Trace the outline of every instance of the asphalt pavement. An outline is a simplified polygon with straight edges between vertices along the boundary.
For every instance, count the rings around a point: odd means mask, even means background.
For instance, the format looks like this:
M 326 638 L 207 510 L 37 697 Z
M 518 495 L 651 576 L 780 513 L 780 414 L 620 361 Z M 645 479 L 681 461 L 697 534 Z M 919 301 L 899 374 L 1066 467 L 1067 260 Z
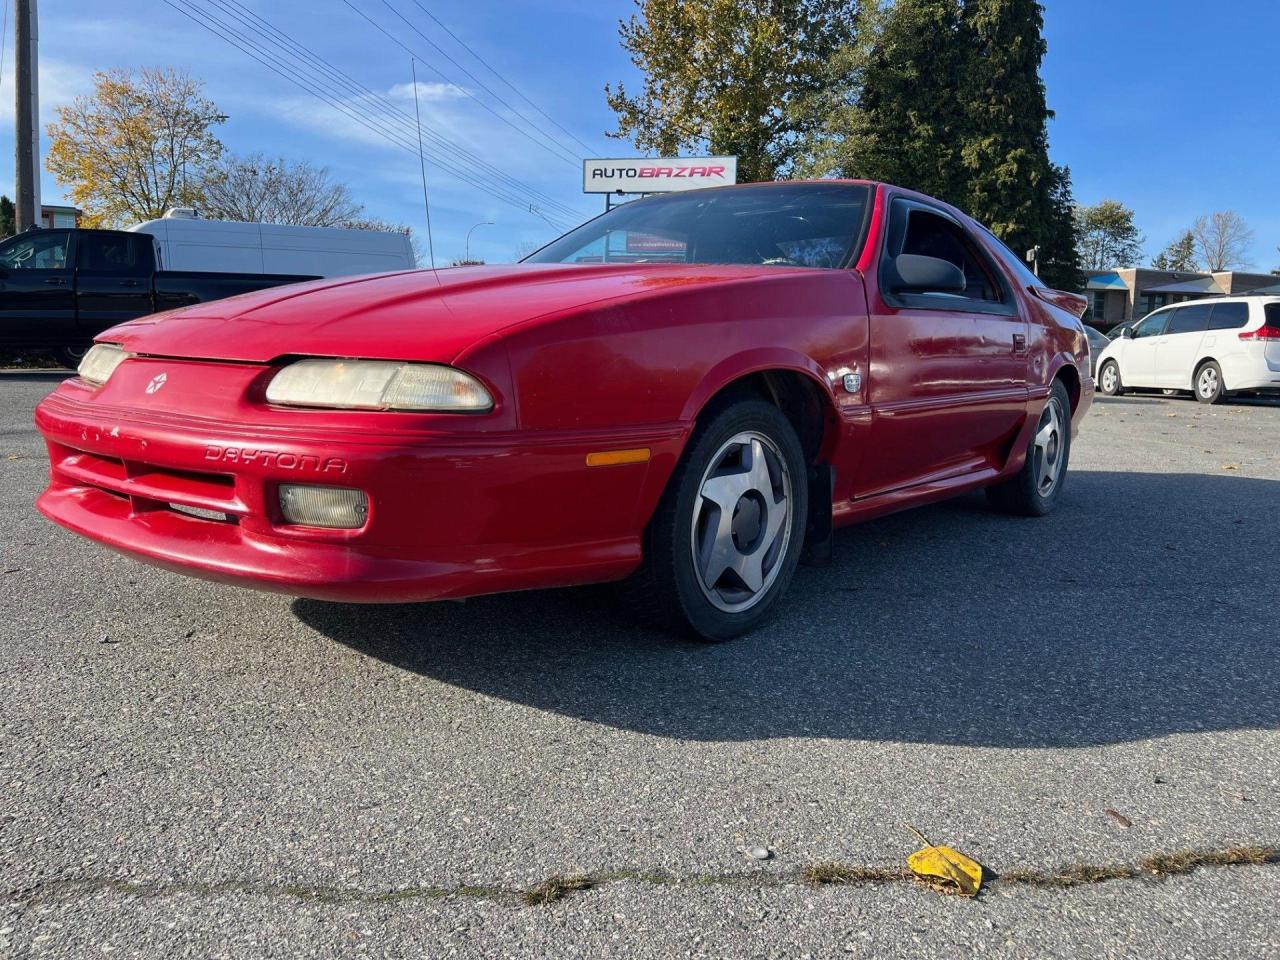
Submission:
M 1280 631 L 1276 623 L 1280 496 L 1280 403 L 1252 401 L 1212 407 L 1158 395 L 1099 401 L 1084 423 L 1057 512 L 1037 521 L 994 514 L 980 493 L 839 532 L 833 566 L 800 569 L 783 613 L 757 635 L 714 647 L 677 640 L 632 624 L 607 588 L 549 591 L 422 606 L 357 607 L 298 600 L 197 581 L 133 562 L 54 527 L 31 508 L 48 468 L 30 412 L 59 376 L 14 370 L 0 376 L 0 957 L 463 957 L 1280 956 L 1280 864 L 1157 868 L 1226 857 L 1230 848 L 1280 846 Z M 941 895 L 897 876 L 916 842 L 906 823 L 982 862 L 993 880 L 976 902 Z M 805 870 L 830 861 L 866 874 L 856 885 L 813 886 Z M 550 904 L 527 905 L 524 895 L 554 876 L 587 878 Z

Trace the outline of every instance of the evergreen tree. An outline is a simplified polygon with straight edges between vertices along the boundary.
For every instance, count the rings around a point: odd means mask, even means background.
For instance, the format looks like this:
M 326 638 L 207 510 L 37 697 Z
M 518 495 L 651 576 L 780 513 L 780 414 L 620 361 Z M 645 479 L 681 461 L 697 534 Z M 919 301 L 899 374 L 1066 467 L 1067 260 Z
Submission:
M 0 195 L 0 238 L 6 238 L 13 235 L 16 231 L 16 217 L 15 208 L 12 200 L 5 195 Z
M 961 38 L 967 47 L 960 108 L 965 112 L 967 133 L 962 152 L 968 183 L 966 210 L 1016 250 L 1045 242 L 1047 228 L 1052 216 L 1052 195 L 1055 185 L 1054 171 L 1048 156 L 1047 122 L 1051 117 L 1039 71 L 1045 51 L 1042 8 L 1038 0 L 966 0 L 963 9 Z
M 878 179 L 925 192 L 967 211 L 1019 253 L 1040 245 L 1042 274 L 1050 285 L 1076 290 L 1082 286 L 1072 209 L 1069 172 L 1049 160 L 1047 123 L 1051 116 L 1039 70 L 1045 51 L 1042 5 L 1036 0 L 898 0 L 869 8 L 860 19 L 856 45 L 836 59 L 843 86 L 806 104 L 824 117 L 807 143 L 805 173 Z
M 1187 230 L 1172 242 L 1153 259 L 1152 267 L 1159 270 L 1195 272 L 1198 268 L 1196 242 L 1194 232 Z
M 832 62 L 832 75 L 823 93 L 806 101 L 803 109 L 820 117 L 802 168 L 808 175 L 836 175 L 883 181 L 914 189 L 961 206 L 967 197 L 960 153 L 965 118 L 956 108 L 965 46 L 956 40 L 961 24 L 961 0 L 899 0 L 891 6 L 867 5 L 858 20 L 857 41 Z
M 1053 166 L 1051 176 L 1051 188 L 1049 198 L 1049 214 L 1042 242 L 1040 275 L 1046 284 L 1056 289 L 1072 291 L 1083 290 L 1086 282 L 1081 266 L 1080 241 L 1074 214 L 1075 209 L 1069 168 Z

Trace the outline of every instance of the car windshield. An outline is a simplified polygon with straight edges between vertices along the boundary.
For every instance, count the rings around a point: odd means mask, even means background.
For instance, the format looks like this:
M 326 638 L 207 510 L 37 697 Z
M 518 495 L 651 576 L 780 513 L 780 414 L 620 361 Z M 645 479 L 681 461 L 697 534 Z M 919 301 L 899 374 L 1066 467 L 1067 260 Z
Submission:
M 574 230 L 528 257 L 524 262 L 592 264 L 623 263 L 735 264 L 838 268 L 845 265 L 862 231 L 869 197 L 868 186 L 843 183 L 807 183 L 706 189 L 663 195 L 626 203 Z

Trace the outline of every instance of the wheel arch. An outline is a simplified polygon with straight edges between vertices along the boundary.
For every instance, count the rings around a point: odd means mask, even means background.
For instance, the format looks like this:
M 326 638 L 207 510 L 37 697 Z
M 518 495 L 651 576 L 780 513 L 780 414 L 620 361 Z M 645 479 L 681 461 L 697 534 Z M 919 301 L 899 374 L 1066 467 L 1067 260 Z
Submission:
M 741 397 L 759 397 L 772 403 L 783 412 L 796 430 L 807 460 L 810 464 L 828 460 L 836 439 L 838 418 L 832 389 L 817 364 L 802 355 L 780 350 L 762 350 L 728 360 L 710 371 L 690 397 L 684 411 L 684 419 L 704 422 L 709 411 L 713 412 Z
M 1050 381 L 1050 389 L 1054 381 L 1062 381 L 1067 391 L 1070 401 L 1072 415 L 1078 409 L 1083 390 L 1083 385 L 1079 370 L 1074 363 L 1064 358 L 1057 366 Z M 1101 363 L 1098 369 L 1101 370 Z

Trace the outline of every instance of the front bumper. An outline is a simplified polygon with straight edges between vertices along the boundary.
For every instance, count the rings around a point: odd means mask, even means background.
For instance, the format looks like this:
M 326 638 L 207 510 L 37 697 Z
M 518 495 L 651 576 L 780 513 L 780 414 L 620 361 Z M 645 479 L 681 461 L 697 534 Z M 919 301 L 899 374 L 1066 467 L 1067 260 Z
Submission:
M 166 413 L 100 407 L 74 379 L 42 401 L 35 414 L 50 455 L 50 485 L 36 502 L 41 514 L 69 529 L 141 560 L 204 578 L 325 600 L 383 602 L 442 599 L 623 578 L 640 562 L 640 532 L 684 438 L 681 429 L 638 431 L 621 438 L 563 434 L 535 437 L 512 431 L 398 439 L 305 418 L 307 430 L 245 426 Z M 289 525 L 278 508 L 278 486 L 284 482 L 357 487 L 369 495 L 369 517 L 359 530 L 332 530 Z M 650 463 L 587 469 L 586 453 L 611 446 L 651 446 Z

